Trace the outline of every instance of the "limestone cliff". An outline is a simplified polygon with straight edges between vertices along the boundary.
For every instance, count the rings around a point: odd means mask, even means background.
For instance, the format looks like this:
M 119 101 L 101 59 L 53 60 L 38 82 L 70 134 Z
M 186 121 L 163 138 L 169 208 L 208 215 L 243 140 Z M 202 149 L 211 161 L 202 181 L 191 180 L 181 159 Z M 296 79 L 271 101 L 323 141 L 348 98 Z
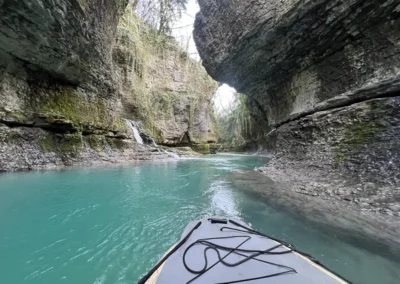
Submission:
M 177 146 L 185 146 L 196 144 L 215 143 L 216 139 L 213 127 L 211 99 L 218 85 L 207 73 L 201 65 L 193 60 L 181 49 L 173 38 L 160 34 L 139 20 L 129 5 L 121 20 L 118 28 L 116 44 L 113 51 L 114 68 L 117 75 L 120 89 L 124 116 L 136 120 L 140 120 L 151 135 L 155 136 L 157 144 Z
M 393 214 L 400 214 L 398 187 L 400 183 L 400 159 L 399 155 L 400 139 L 399 117 L 400 107 L 399 89 L 400 85 L 400 2 L 395 0 L 372 1 L 358 0 L 349 1 L 335 0 L 264 0 L 242 1 L 230 0 L 222 1 L 198 0 L 202 10 L 196 17 L 195 40 L 205 67 L 215 80 L 227 83 L 251 98 L 254 108 L 260 113 L 256 119 L 264 121 L 265 135 L 263 139 L 267 141 L 276 155 L 266 170 L 277 177 L 289 179 L 293 184 L 293 188 L 300 193 L 344 200 L 359 204 L 363 209 Z
M 155 83 L 170 85 L 175 70 L 165 70 L 164 77 L 148 76 L 147 53 L 138 53 L 133 57 L 118 57 L 118 51 L 130 48 L 126 44 L 141 46 L 143 50 L 153 50 L 152 42 L 142 42 L 141 33 L 150 29 L 136 18 L 128 27 L 124 20 L 120 20 L 128 4 L 128 0 L 106 1 L 93 0 L 19 1 L 6 0 L 0 2 L 0 171 L 18 170 L 78 164 L 132 161 L 130 160 L 164 158 L 168 155 L 150 145 L 139 145 L 133 138 L 132 130 L 126 125 L 124 118 L 133 118 L 142 122 L 143 132 L 162 129 L 162 125 L 141 116 L 142 111 L 129 101 L 136 99 L 137 105 L 150 100 L 149 91 L 134 92 L 132 85 Z M 199 132 L 198 140 L 192 139 L 193 143 L 207 142 L 208 134 L 212 135 L 209 116 L 203 116 L 208 110 L 207 98 L 202 105 L 193 100 L 195 106 L 192 111 L 191 136 Z M 212 96 L 212 87 L 214 83 L 200 66 L 187 59 L 192 69 L 192 75 L 202 79 L 198 85 L 190 87 L 203 91 L 203 99 Z M 159 57 L 159 63 L 174 61 L 175 54 L 169 53 Z M 176 51 L 184 54 L 173 40 L 161 36 L 154 37 L 155 41 L 162 38 L 175 47 Z M 129 71 L 141 69 L 141 75 L 149 79 L 136 84 L 136 73 Z M 187 132 L 189 127 L 177 124 L 176 128 L 183 127 L 182 132 Z M 184 97 L 195 96 L 199 93 L 186 92 Z M 161 111 L 161 107 L 155 107 L 150 101 L 149 106 Z M 161 132 L 166 136 L 175 136 L 168 132 Z M 136 30 L 124 34 L 124 30 Z M 131 42 L 126 42 L 125 38 L 132 38 Z

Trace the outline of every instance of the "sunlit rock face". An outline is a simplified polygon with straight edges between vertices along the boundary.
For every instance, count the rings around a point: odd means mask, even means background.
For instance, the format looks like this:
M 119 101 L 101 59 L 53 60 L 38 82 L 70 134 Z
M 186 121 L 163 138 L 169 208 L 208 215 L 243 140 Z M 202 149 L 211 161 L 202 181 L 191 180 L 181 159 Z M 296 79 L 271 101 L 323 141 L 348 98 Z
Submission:
M 196 18 L 194 38 L 206 69 L 214 79 L 229 84 L 250 97 L 257 110 L 257 119 L 265 121 L 267 131 L 274 130 L 263 138 L 276 154 L 267 171 L 278 168 L 300 184 L 303 176 L 327 180 L 346 180 L 350 184 L 364 183 L 368 181 L 392 187 L 399 186 L 400 158 L 398 152 L 400 145 L 399 111 L 400 65 L 400 2 L 395 0 L 353 0 L 349 1 L 335 0 L 257 0 L 249 1 L 227 0 L 222 1 L 198 0 L 201 9 Z M 378 185 L 373 192 L 360 191 L 343 195 L 339 194 L 335 197 L 361 204 L 359 197 L 363 196 L 377 206 L 370 210 L 395 212 L 384 205 L 399 200 L 398 191 L 390 190 L 384 192 Z M 302 192 L 313 195 L 326 189 L 316 187 Z

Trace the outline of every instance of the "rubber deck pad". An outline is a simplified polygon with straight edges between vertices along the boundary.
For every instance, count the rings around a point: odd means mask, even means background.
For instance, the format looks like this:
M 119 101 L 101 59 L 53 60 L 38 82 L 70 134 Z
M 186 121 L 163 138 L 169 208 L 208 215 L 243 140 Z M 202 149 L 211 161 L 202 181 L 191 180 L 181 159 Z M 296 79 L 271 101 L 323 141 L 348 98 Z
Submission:
M 245 240 L 245 236 L 251 236 L 250 240 L 243 244 L 240 248 L 245 249 L 265 250 L 272 247 L 277 246 L 276 242 L 270 239 L 252 234 L 230 230 L 221 231 L 221 227 L 230 227 L 244 230 L 230 223 L 226 224 L 213 224 L 204 218 L 200 227 L 194 231 L 190 238 L 173 254 L 166 261 L 157 281 L 156 284 L 175 284 L 186 283 L 198 275 L 190 273 L 184 266 L 183 259 L 183 254 L 187 247 L 194 242 L 199 239 L 218 237 L 237 236 L 241 237 L 224 240 L 212 240 L 213 243 L 229 247 L 236 247 Z M 258 256 L 255 258 L 294 268 L 298 273 L 291 273 L 263 279 L 243 282 L 244 283 L 259 284 L 263 283 L 278 284 L 334 284 L 343 283 L 332 277 L 295 253 L 291 253 L 280 255 L 264 255 Z M 279 273 L 288 269 L 278 267 L 252 259 L 235 267 L 229 267 L 219 263 L 191 283 L 198 284 L 204 284 L 221 283 L 265 276 L 265 275 Z M 186 259 L 187 264 L 191 269 L 198 270 L 202 269 L 205 265 L 204 258 L 204 250 L 206 246 L 199 244 L 192 247 L 187 254 Z M 208 268 L 218 261 L 218 257 L 215 251 L 209 249 L 207 253 Z M 232 253 L 223 260 L 229 263 L 235 263 L 245 258 Z M 182 239 L 199 222 L 194 220 L 186 228 L 182 235 Z M 230 252 L 220 250 L 221 258 Z M 242 221 L 233 220 L 247 227 L 250 227 Z M 281 247 L 273 251 L 283 251 L 288 249 Z M 248 255 L 250 253 L 242 253 Z

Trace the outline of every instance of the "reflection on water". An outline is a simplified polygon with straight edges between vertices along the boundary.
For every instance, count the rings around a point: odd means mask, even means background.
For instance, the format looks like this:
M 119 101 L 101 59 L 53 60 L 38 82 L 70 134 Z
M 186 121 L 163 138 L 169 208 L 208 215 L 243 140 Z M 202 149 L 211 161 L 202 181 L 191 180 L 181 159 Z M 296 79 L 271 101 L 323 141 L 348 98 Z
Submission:
M 251 169 L 266 164 L 266 158 L 232 155 L 218 155 L 200 159 L 193 159 L 128 166 L 97 168 L 79 168 L 70 170 L 8 174 L 0 175 L 0 265 L 2 273 L 1 283 L 13 284 L 18 283 L 133 283 L 157 262 L 161 255 L 177 240 L 189 221 L 212 215 L 222 215 L 242 219 L 251 224 L 257 229 L 294 243 L 301 249 L 306 249 L 338 272 L 357 283 L 397 283 L 400 276 L 397 264 L 359 247 L 350 245 L 322 229 L 295 218 L 283 210 L 265 204 L 256 197 L 236 188 L 227 178 L 232 171 Z

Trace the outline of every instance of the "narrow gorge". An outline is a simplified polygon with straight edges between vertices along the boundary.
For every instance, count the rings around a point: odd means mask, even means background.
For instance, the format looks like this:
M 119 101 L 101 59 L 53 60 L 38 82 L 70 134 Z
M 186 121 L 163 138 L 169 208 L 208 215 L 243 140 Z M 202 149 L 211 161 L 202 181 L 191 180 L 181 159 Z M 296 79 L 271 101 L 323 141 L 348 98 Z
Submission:
M 168 148 L 154 147 L 155 143 L 162 146 L 174 146 L 180 154 L 191 153 L 191 147 L 200 153 L 208 153 L 216 141 L 211 101 L 212 96 L 218 85 L 208 75 L 202 66 L 191 58 L 178 44 L 174 38 L 160 33 L 139 19 L 128 0 L 108 1 L 91 0 L 57 1 L 42 0 L 38 1 L 0 1 L 0 171 L 13 171 L 83 164 L 116 163 L 138 160 L 166 159 L 170 154 Z M 140 133 L 143 144 L 134 137 L 135 127 Z
M 91 283 L 96 284 L 161 283 L 312 283 L 399 284 L 400 273 L 400 0 L 0 0 L 0 261 L 2 283 L 15 284 Z
M 196 19 L 194 38 L 206 69 L 215 80 L 228 84 L 248 97 L 247 104 L 253 119 L 257 125 L 257 145 L 268 148 L 273 154 L 273 159 L 266 167 L 258 169 L 274 180 L 288 185 L 288 194 L 312 196 L 316 198 L 337 201 L 356 210 L 381 213 L 385 215 L 400 216 L 400 56 L 400 3 L 394 0 L 374 1 L 311 0 L 225 1 L 198 0 L 201 10 Z

